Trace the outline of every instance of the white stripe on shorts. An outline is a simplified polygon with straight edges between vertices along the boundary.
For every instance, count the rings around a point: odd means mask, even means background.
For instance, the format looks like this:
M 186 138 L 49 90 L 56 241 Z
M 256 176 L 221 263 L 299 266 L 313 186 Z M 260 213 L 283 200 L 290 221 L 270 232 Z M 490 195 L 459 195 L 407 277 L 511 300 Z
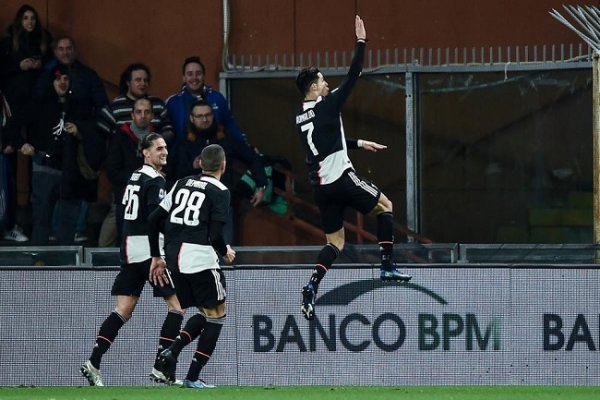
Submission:
M 363 181 L 352 171 L 350 171 L 349 174 L 350 177 L 355 184 L 357 186 L 361 188 L 375 197 L 377 196 L 377 190 L 370 185 Z
M 215 280 L 215 285 L 217 293 L 217 297 L 219 301 L 225 299 L 226 294 L 220 279 L 220 276 L 217 269 L 211 269 L 211 271 Z

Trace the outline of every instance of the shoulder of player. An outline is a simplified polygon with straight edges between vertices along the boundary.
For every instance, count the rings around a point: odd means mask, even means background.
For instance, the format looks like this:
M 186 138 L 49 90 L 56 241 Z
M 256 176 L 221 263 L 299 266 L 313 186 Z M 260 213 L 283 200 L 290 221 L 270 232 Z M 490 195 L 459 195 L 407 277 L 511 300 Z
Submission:
M 191 175 L 187 177 L 179 179 L 176 183 L 174 190 L 176 191 L 182 188 L 196 188 L 205 192 L 211 191 L 212 192 L 219 192 L 228 191 L 228 188 L 224 184 L 214 177 L 206 176 Z
M 152 167 L 148 165 L 144 165 L 136 171 L 142 175 L 144 175 L 150 179 L 156 179 L 164 181 L 165 179 L 163 175 L 158 171 Z
M 209 187 L 212 186 L 221 191 L 227 191 L 228 189 L 221 181 L 211 176 L 208 176 L 204 175 L 200 177 L 200 180 L 204 182 L 208 182 L 210 184 Z

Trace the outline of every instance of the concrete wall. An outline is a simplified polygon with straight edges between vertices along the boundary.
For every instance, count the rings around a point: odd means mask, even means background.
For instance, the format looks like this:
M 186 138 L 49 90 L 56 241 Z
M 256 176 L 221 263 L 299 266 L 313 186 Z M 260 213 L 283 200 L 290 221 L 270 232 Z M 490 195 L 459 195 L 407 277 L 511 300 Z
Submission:
M 353 36 L 353 16 L 358 12 L 365 20 L 371 48 L 453 47 L 508 46 L 580 42 L 575 35 L 552 18 L 547 12 L 553 8 L 561 8 L 561 0 L 514 0 L 496 1 L 456 0 L 452 1 L 424 0 L 405 2 L 394 0 L 252 0 L 230 0 L 230 54 L 268 54 L 349 49 Z M 75 38 L 81 59 L 96 69 L 103 79 L 117 84 L 120 71 L 130 62 L 143 61 L 150 65 L 154 75 L 152 93 L 164 97 L 176 91 L 180 83 L 180 64 L 187 55 L 197 54 L 202 57 L 208 69 L 207 81 L 216 86 L 223 47 L 223 3 L 216 0 L 105 0 L 101 2 L 59 0 L 30 0 L 30 4 L 38 10 L 44 24 L 54 35 L 68 33 Z M 23 1 L 3 0 L 0 12 L 0 26 L 7 26 Z M 587 3 L 599 5 L 599 1 Z

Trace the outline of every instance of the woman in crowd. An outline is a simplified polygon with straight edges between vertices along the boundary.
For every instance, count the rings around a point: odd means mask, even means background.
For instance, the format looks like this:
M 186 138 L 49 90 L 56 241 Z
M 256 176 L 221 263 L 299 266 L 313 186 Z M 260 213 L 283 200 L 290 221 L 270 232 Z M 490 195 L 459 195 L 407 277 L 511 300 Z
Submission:
M 24 142 L 21 132 L 26 120 L 26 112 L 33 88 L 45 62 L 51 57 L 50 48 L 52 37 L 41 25 L 37 11 L 29 5 L 23 5 L 18 10 L 12 24 L 8 27 L 6 36 L 0 41 L 0 89 L 4 95 L 10 108 L 10 115 L 2 132 L 1 143 L 1 158 L 7 173 L 3 174 L 6 180 L 3 185 L 6 197 L 6 209 L 2 223 L 4 231 L 3 239 L 20 242 L 27 241 L 27 237 L 16 224 L 17 194 L 16 180 L 17 172 L 17 151 Z

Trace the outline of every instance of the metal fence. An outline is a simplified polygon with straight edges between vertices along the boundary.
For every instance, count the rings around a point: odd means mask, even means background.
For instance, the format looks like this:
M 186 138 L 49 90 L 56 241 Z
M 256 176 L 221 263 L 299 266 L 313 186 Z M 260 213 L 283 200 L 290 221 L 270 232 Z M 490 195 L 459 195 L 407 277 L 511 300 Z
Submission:
M 394 258 L 397 263 L 409 265 L 417 265 L 408 254 L 416 254 L 423 264 L 437 265 L 495 263 L 522 264 L 558 264 L 575 267 L 579 265 L 596 263 L 597 255 L 600 250 L 598 245 L 575 244 L 539 245 L 509 244 L 475 244 L 441 243 L 425 244 L 401 243 L 394 246 Z M 58 246 L 56 247 L 0 247 L 0 267 L 4 269 L 10 268 L 71 267 L 81 268 L 94 267 L 119 267 L 119 248 L 102 248 L 75 246 Z M 237 256 L 234 268 L 243 268 L 248 265 L 259 266 L 267 266 L 287 264 L 302 265 L 313 265 L 322 246 L 249 246 L 236 248 Z M 336 261 L 336 265 L 370 265 L 379 263 L 379 248 L 375 245 L 347 245 Z
M 355 105 L 354 131 L 369 131 L 368 118 L 380 121 L 386 118 L 384 129 L 393 125 L 404 132 L 382 132 L 385 138 L 403 135 L 401 146 L 406 150 L 396 160 L 403 164 L 398 169 L 397 182 L 403 185 L 394 195 L 403 197 L 399 207 L 409 229 L 441 242 L 454 241 L 477 242 L 482 233 L 454 238 L 434 234 L 429 230 L 432 224 L 448 225 L 443 219 L 424 221 L 424 159 L 440 154 L 435 147 L 429 154 L 425 142 L 440 142 L 435 135 L 442 129 L 449 131 L 458 118 L 470 119 L 470 108 L 497 94 L 504 96 L 496 101 L 506 107 L 496 112 L 505 114 L 516 124 L 524 122 L 522 111 L 515 105 L 522 101 L 535 122 L 535 136 L 521 134 L 519 140 L 532 147 L 541 135 L 551 136 L 553 142 L 570 135 L 575 143 L 586 141 L 591 118 L 588 108 L 574 107 L 580 114 L 563 111 L 574 120 L 583 121 L 579 127 L 561 128 L 551 118 L 559 118 L 552 108 L 569 96 L 584 98 L 591 89 L 592 51 L 586 43 L 570 44 L 466 48 L 372 49 L 367 52 L 363 74 L 368 82 L 367 91 L 379 92 L 383 100 L 395 104 L 396 110 L 387 105 L 385 110 L 374 116 L 372 109 L 364 110 Z M 277 133 L 292 129 L 286 115 L 293 108 L 292 101 L 284 100 L 285 104 L 277 106 L 277 115 L 265 115 L 261 106 L 271 94 L 267 88 L 272 85 L 275 96 L 293 85 L 293 80 L 302 66 L 315 65 L 327 76 L 338 77 L 346 74 L 352 54 L 349 50 L 302 54 L 230 55 L 226 71 L 220 74 L 220 89 L 226 93 L 238 118 L 245 129 L 262 133 L 272 127 Z M 532 175 L 524 178 L 537 181 L 519 208 L 539 198 L 544 174 L 560 174 L 559 168 L 547 161 L 556 154 L 560 155 L 563 150 L 557 145 L 547 151 L 555 153 L 536 158 L 536 164 L 525 167 Z M 580 160 L 581 179 L 568 190 L 591 191 L 591 157 L 586 152 L 591 146 L 568 153 L 564 152 L 565 164 Z M 470 101 L 460 105 L 462 113 L 443 116 L 444 120 L 435 126 L 427 125 L 440 110 L 429 108 L 431 99 L 457 103 L 457 94 L 469 92 L 473 94 Z M 490 139 L 486 150 L 481 145 L 444 132 L 442 139 L 461 143 L 461 151 L 468 151 L 476 145 L 480 157 L 495 153 L 503 143 Z M 592 236 L 585 231 L 552 242 L 585 243 Z M 539 86 L 550 87 L 553 81 L 556 96 L 546 93 L 546 99 L 541 99 Z M 479 128 L 492 138 L 500 127 L 490 125 Z M 546 236 L 533 234 L 524 241 L 542 243 Z M 448 157 L 454 157 L 457 166 L 461 161 L 453 151 L 449 142 Z M 489 170 L 491 175 L 496 169 L 496 160 L 490 160 Z M 544 201 L 546 207 L 554 206 L 549 194 Z M 455 77 L 464 85 L 450 87 Z M 490 237 L 484 242 L 507 241 Z M 572 88 L 568 89 L 562 84 L 570 79 Z M 518 128 L 527 133 L 528 126 L 524 123 Z M 252 140 L 260 143 L 263 139 L 255 135 Z M 256 90 L 267 90 L 263 98 Z M 439 207 L 433 200 L 427 207 Z M 457 215 L 455 219 L 464 221 L 463 215 Z M 541 126 L 549 123 L 551 131 Z M 263 144 L 267 146 L 274 142 L 265 140 Z M 491 120 L 486 116 L 480 116 L 483 121 Z M 516 99 L 511 90 L 522 97 Z M 474 84 L 468 84 L 474 75 Z M 456 191 L 465 190 L 456 186 Z M 397 113 L 404 116 L 390 116 Z

